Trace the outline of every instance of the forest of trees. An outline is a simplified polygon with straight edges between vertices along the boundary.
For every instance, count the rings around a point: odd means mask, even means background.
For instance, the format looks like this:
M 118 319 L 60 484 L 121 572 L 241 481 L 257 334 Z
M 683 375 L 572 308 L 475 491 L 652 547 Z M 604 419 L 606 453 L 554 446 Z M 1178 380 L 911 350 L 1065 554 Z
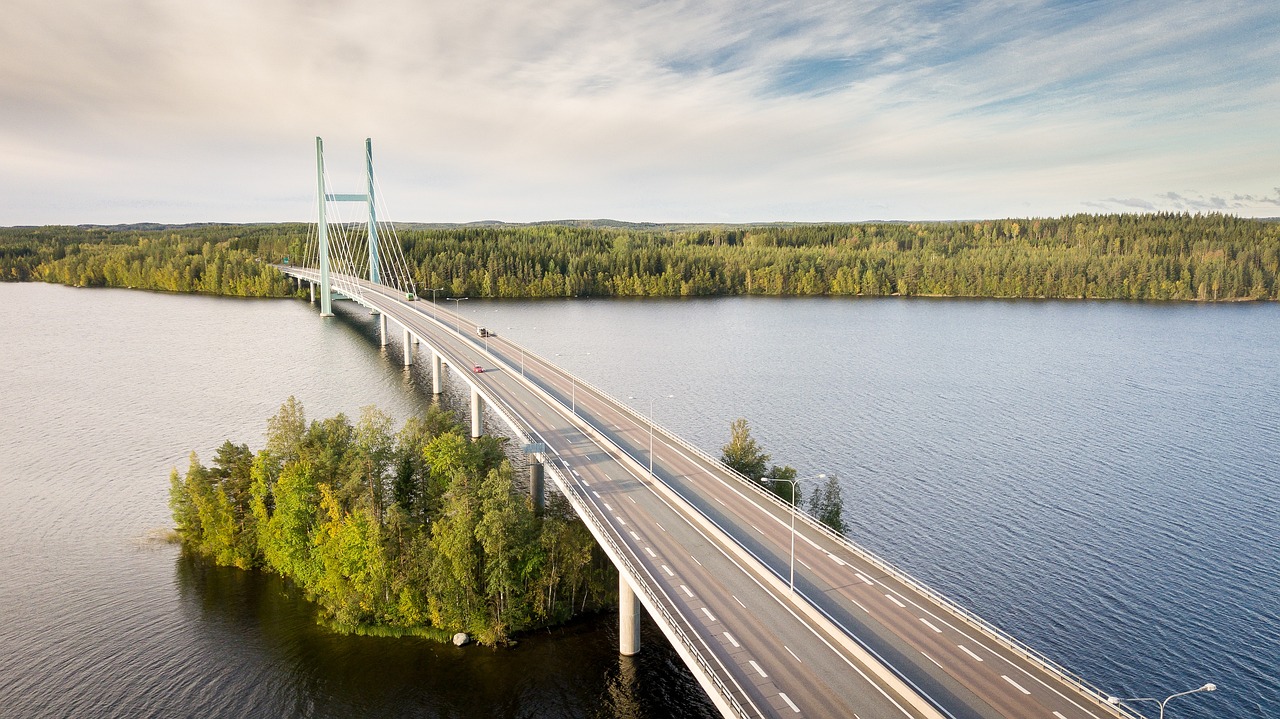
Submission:
M 444 287 L 447 294 L 481 297 L 772 295 L 879 295 L 1228 301 L 1280 299 L 1280 223 L 1229 216 L 1161 213 L 1141 215 L 1076 215 L 1053 219 L 1016 219 L 964 222 L 667 226 L 574 223 L 521 225 L 399 226 L 396 232 L 420 287 Z M 235 294 L 289 294 L 291 288 L 255 261 L 305 256 L 306 224 L 280 225 L 215 225 L 154 228 L 11 228 L 0 230 L 0 278 Z
M 366 407 L 355 425 L 342 415 L 307 424 L 301 405 L 291 397 L 268 423 L 266 446 L 255 454 L 248 446 L 225 441 L 206 468 L 193 452 L 186 474 L 171 473 L 170 506 L 184 547 L 223 565 L 270 570 L 296 583 L 319 605 L 324 622 L 340 632 L 414 634 L 444 638 L 463 631 L 485 644 L 505 643 L 513 633 L 562 622 L 580 612 L 598 610 L 616 603 L 617 573 L 568 505 L 551 495 L 543 516 L 536 516 L 531 501 L 517 492 L 501 440 L 486 436 L 473 442 L 451 416 L 436 407 L 394 429 L 391 419 L 374 407 Z
M 272 267 L 257 260 L 263 255 L 283 255 L 292 240 L 306 231 L 306 225 L 277 225 L 247 226 L 203 225 L 167 229 L 78 227 L 0 228 L 0 281 L 43 281 L 83 287 L 120 287 L 239 296 L 280 297 L 294 294 L 294 286 Z

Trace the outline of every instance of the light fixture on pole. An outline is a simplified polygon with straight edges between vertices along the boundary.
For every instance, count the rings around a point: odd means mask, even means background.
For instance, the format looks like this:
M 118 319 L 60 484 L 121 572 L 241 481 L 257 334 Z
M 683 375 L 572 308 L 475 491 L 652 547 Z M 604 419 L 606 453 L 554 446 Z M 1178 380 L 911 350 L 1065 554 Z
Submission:
M 826 479 L 825 472 L 811 477 L 790 479 L 774 478 L 769 478 L 775 482 L 787 482 L 791 484 L 791 535 L 790 558 L 790 577 L 789 581 L 790 589 L 794 594 L 795 588 L 794 576 L 795 554 L 795 517 L 797 512 L 796 504 L 798 484 L 801 479 Z
M 1216 685 L 1212 683 L 1208 683 L 1196 689 L 1176 693 L 1169 696 L 1162 700 L 1151 697 L 1120 698 L 1113 696 L 1109 696 L 1106 700 L 1107 704 L 1114 706 L 1124 703 L 1142 701 L 1157 702 L 1160 708 L 1160 719 L 1164 718 L 1166 704 L 1172 699 L 1181 696 L 1202 692 L 1212 692 L 1217 689 Z
M 424 288 L 425 291 L 430 291 L 432 294 L 432 313 L 433 319 L 438 319 L 436 305 L 436 293 L 445 289 L 441 287 L 439 288 Z
M 460 326 L 460 302 L 469 299 L 468 297 L 455 298 L 447 296 L 446 301 L 454 301 L 456 309 L 455 312 L 455 330 L 461 335 Z
M 568 374 L 571 381 L 571 414 L 576 415 L 576 376 L 571 373 L 565 372 Z M 567 356 L 560 353 L 556 353 L 556 357 Z M 581 354 L 583 356 L 590 356 L 590 352 Z
M 674 395 L 664 395 L 666 396 L 653 397 L 649 398 L 649 411 L 648 415 L 649 433 L 649 472 L 651 479 L 656 481 L 656 477 L 654 474 L 653 464 L 654 458 L 654 424 L 653 420 L 654 412 L 654 401 L 658 398 L 674 398 Z M 634 396 L 628 396 L 628 399 L 641 399 Z

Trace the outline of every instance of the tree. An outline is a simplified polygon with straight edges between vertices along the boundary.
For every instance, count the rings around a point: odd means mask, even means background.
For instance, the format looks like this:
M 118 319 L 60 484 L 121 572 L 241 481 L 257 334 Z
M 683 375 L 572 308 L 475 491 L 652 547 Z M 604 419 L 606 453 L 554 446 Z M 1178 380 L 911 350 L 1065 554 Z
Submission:
M 765 486 L 784 501 L 790 504 L 797 504 L 801 501 L 803 493 L 800 487 L 795 482 L 797 471 L 794 467 L 773 465 L 763 479 Z
M 759 483 L 764 476 L 771 456 L 764 453 L 750 434 L 750 428 L 746 419 L 740 418 L 730 423 L 731 437 L 729 442 L 722 447 L 722 460 L 726 465 L 753 480 Z
M 843 520 L 843 501 L 841 487 L 836 476 L 833 474 L 828 476 L 824 484 L 819 487 L 810 498 L 809 510 L 812 515 L 828 527 L 841 534 L 845 533 L 847 528 Z

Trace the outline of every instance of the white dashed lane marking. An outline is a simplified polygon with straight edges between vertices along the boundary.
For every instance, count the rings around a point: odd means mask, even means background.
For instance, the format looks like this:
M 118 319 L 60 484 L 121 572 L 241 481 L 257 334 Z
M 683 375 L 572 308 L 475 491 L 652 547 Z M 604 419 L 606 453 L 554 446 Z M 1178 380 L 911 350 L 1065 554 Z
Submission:
M 740 644 L 736 640 L 728 631 L 722 633 L 730 643 L 736 648 L 740 647 Z
M 712 623 L 717 621 L 714 615 L 706 607 L 702 607 L 701 610 L 707 617 Z
M 656 558 L 657 556 L 651 548 L 647 547 L 644 547 L 645 551 L 652 557 L 650 558 Z
M 799 663 L 804 663 L 797 655 L 784 644 L 784 649 L 786 649 L 791 656 Z
M 972 651 L 967 648 L 963 645 L 957 645 L 959 649 L 960 649 L 977 661 L 981 662 L 984 661 L 982 657 L 979 656 Z
M 662 565 L 662 569 L 670 576 L 674 576 L 674 573 L 666 564 Z
M 1015 681 L 1006 675 L 1001 675 L 1001 678 L 1019 690 L 1024 694 L 1029 695 L 1031 692 L 1023 687 Z
M 680 585 L 681 590 L 683 590 L 690 598 L 694 597 L 693 592 L 685 585 Z
M 799 709 L 789 698 L 785 693 L 780 692 L 779 697 L 796 713 L 800 713 Z
M 760 676 L 764 678 L 768 678 L 767 673 L 753 660 L 749 660 L 749 664 L 758 672 Z
M 883 595 L 898 606 L 903 608 L 907 606 L 893 596 L 889 594 Z
M 936 633 L 941 633 L 941 629 L 934 625 L 925 618 L 920 616 L 920 621 Z

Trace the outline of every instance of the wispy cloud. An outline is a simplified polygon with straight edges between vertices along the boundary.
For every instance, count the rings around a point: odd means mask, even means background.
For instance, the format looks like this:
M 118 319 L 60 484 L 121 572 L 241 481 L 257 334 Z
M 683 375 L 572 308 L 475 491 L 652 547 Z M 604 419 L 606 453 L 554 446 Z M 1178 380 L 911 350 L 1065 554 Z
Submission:
M 1268 213 L 1280 155 L 1273 129 L 1280 103 L 1280 12 L 1267 3 L 1245 2 L 849 2 L 520 0 L 254 3 L 248 0 L 68 2 L 14 0 L 0 29 L 0 154 L 0 222 L 302 218 L 309 206 L 310 137 L 326 135 L 335 176 L 358 173 L 360 140 L 372 135 L 385 190 L 400 219 L 596 217 L 654 220 L 732 220 L 968 217 L 1058 213 L 1082 210 L 1218 209 L 1249 213 Z

